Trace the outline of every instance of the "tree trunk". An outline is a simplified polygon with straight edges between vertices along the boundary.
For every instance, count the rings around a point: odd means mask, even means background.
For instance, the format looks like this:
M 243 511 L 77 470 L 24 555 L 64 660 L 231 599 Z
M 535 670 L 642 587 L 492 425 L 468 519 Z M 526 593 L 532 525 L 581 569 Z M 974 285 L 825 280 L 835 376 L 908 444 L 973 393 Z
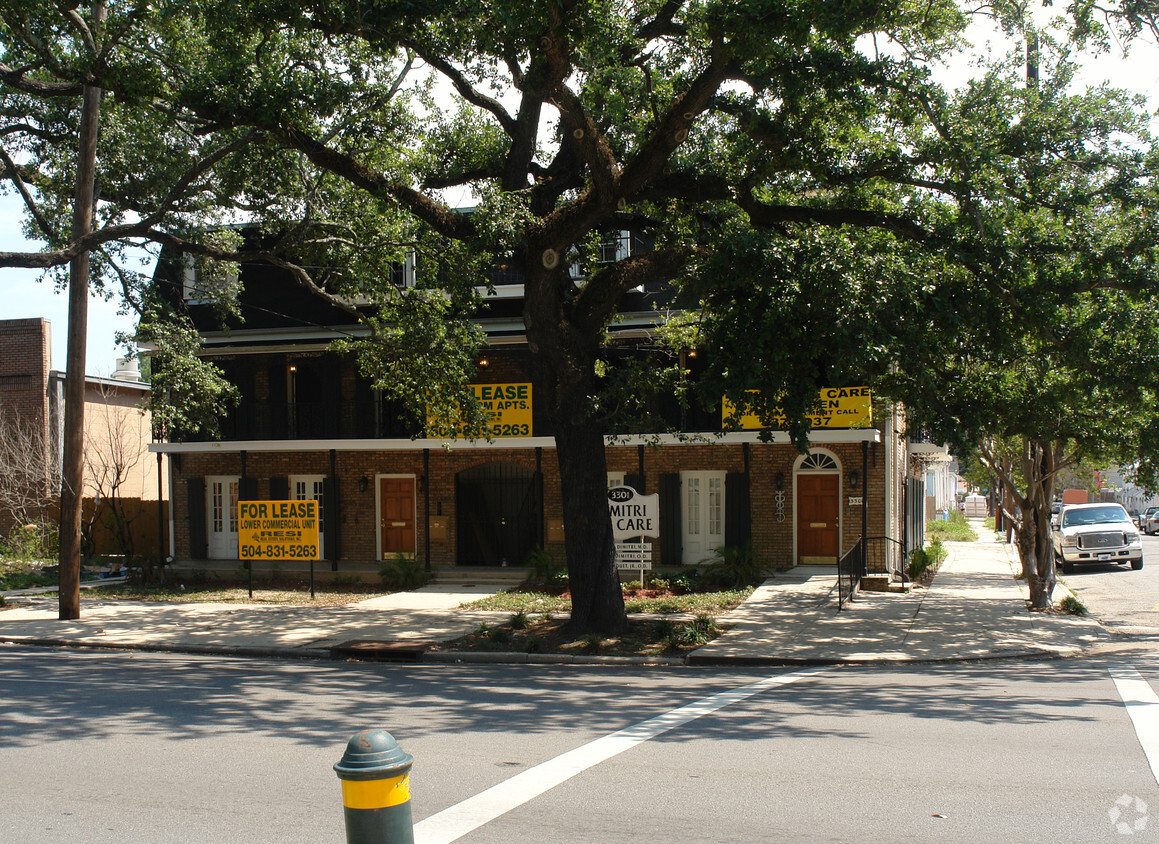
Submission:
M 1024 449 L 1023 470 L 1027 492 L 1023 507 L 1022 529 L 1030 533 L 1029 554 L 1022 559 L 1024 573 L 1027 578 L 1031 609 L 1046 610 L 1052 606 L 1052 593 L 1056 581 L 1053 551 L 1050 533 L 1050 504 L 1052 495 L 1055 464 L 1055 453 L 1052 445 L 1039 442 L 1028 442 Z
M 532 358 L 536 398 L 548 412 L 554 433 L 561 481 L 566 553 L 572 606 L 569 628 L 574 632 L 616 636 L 626 628 L 626 614 L 614 553 L 614 544 L 608 502 L 604 427 L 594 415 L 592 398 L 596 392 L 595 363 L 601 332 L 569 322 L 567 307 L 559 295 L 571 282 L 555 277 L 532 259 L 525 270 L 525 321 Z
M 80 618 L 80 600 L 81 536 L 84 464 L 84 402 L 90 265 L 88 252 L 82 252 L 70 263 L 68 337 L 67 341 L 59 554 L 59 618 L 63 620 Z M 72 230 L 74 240 L 91 233 L 95 186 L 95 172 L 99 116 L 100 89 L 86 85 L 83 95 L 79 136 Z M 105 7 L 102 1 L 93 4 L 93 22 L 98 23 L 105 19 Z

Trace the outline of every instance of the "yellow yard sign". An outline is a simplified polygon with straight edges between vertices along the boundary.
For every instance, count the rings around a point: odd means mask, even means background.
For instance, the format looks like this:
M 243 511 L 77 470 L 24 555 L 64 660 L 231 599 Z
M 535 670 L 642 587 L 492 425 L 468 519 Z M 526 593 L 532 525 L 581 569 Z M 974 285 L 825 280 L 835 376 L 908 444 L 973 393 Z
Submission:
M 277 500 L 273 501 L 238 501 L 239 560 L 267 560 L 320 559 L 318 513 L 318 502 L 314 500 Z
M 815 413 L 809 416 L 813 428 L 864 428 L 872 425 L 872 401 L 871 390 L 867 387 L 842 387 L 838 388 L 825 388 L 820 391 Z M 788 427 L 788 420 L 777 412 L 765 425 L 755 414 L 747 413 L 739 417 L 739 428 L 746 430 L 758 430 L 763 429 L 782 430 Z M 723 401 L 722 420 L 726 425 L 738 411 L 726 397 Z
M 490 416 L 490 432 L 493 437 L 532 436 L 532 383 L 512 383 L 510 384 L 472 384 L 471 386 L 477 400 Z
M 504 384 L 473 384 L 469 385 L 476 399 L 489 416 L 488 430 L 493 438 L 532 436 L 533 431 L 532 396 L 532 383 L 508 383 Z M 434 417 L 428 415 L 427 424 L 428 436 L 450 436 L 452 430 L 457 432 L 460 427 L 458 423 L 453 426 L 440 424 Z

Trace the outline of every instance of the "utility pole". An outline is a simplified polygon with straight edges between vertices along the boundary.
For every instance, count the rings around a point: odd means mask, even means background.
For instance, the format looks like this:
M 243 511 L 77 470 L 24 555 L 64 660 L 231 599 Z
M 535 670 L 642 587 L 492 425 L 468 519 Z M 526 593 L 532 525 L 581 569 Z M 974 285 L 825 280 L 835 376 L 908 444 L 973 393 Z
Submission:
M 68 334 L 67 338 L 59 558 L 59 620 L 75 619 L 80 617 L 80 588 L 81 534 L 83 495 L 84 404 L 90 264 L 90 253 L 85 249 L 70 262 Z M 83 90 L 79 132 L 72 232 L 74 243 L 92 232 L 95 194 L 95 178 L 101 90 L 88 83 Z M 105 0 L 97 0 L 92 7 L 92 26 L 95 38 L 106 16 Z

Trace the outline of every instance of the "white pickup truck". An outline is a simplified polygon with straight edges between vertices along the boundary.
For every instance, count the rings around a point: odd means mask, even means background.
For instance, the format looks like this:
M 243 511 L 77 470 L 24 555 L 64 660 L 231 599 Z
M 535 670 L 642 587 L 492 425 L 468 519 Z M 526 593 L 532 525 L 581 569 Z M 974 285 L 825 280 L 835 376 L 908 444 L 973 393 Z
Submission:
M 1143 569 L 1142 541 L 1139 531 L 1124 508 L 1117 503 L 1094 503 L 1064 506 L 1053 522 L 1052 541 L 1056 563 L 1064 573 L 1072 573 L 1076 564 L 1115 563 L 1129 564 L 1133 570 Z

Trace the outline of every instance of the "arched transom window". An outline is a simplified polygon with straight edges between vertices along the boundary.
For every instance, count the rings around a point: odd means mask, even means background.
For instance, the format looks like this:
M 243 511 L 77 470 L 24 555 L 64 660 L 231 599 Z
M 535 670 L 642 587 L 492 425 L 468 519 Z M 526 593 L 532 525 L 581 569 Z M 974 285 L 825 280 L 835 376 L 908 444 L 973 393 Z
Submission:
M 798 471 L 805 472 L 837 471 L 838 467 L 834 458 L 827 454 L 819 452 L 812 452 L 803 459 Z

